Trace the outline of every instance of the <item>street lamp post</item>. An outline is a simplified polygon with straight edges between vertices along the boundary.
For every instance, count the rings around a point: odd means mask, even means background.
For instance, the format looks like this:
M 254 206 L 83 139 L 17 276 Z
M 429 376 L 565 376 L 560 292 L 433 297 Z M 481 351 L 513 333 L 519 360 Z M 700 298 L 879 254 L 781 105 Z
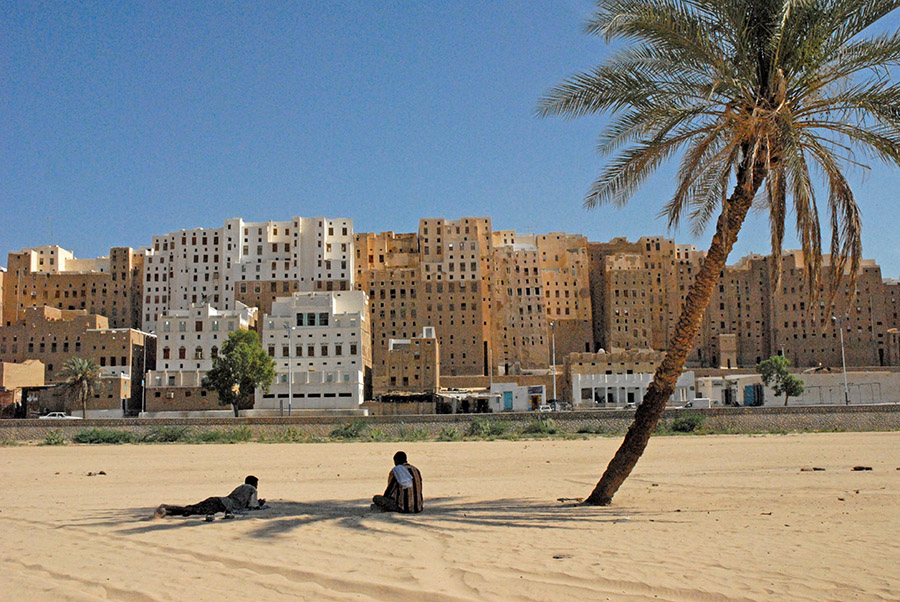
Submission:
M 845 402 L 845 406 L 850 404 L 846 369 L 845 350 L 843 332 L 843 317 L 832 316 L 832 320 L 838 324 L 840 332 L 841 351 L 842 359 L 842 368 L 844 384 Z
M 552 359 L 553 381 L 553 399 L 555 403 L 557 396 L 556 369 L 555 354 L 555 322 L 551 320 L 550 324 L 551 330 L 551 339 Z
M 292 333 L 293 329 L 288 322 L 284 322 L 284 328 L 288 337 L 288 366 L 289 370 L 288 387 L 289 391 L 288 406 L 288 416 L 290 417 L 292 413 L 292 380 L 293 348 Z

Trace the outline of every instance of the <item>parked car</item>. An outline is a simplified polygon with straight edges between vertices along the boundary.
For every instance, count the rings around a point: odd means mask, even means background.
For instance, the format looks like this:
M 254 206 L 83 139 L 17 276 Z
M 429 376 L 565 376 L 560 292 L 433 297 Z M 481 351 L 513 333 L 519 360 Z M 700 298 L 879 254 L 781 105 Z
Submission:
M 551 412 L 553 411 L 553 407 L 548 404 L 542 404 L 538 407 L 538 411 L 542 413 Z
M 38 417 L 41 419 L 61 419 L 76 420 L 80 420 L 83 418 L 76 416 L 68 415 L 63 412 L 52 412 L 45 415 Z

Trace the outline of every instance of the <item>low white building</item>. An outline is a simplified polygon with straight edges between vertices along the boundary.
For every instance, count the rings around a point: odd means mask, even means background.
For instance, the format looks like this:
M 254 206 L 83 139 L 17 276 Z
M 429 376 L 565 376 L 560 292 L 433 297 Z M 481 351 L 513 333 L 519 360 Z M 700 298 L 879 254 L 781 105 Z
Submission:
M 249 330 L 255 326 L 258 309 L 248 307 L 238 301 L 234 310 L 217 310 L 209 304 L 196 304 L 187 310 L 175 310 L 159 316 L 157 342 L 157 369 L 148 373 L 148 387 L 200 387 L 203 376 L 212 368 L 212 363 L 232 331 L 239 330 Z
M 629 404 L 640 404 L 653 378 L 653 373 L 617 373 L 611 374 L 575 373 L 571 375 L 572 385 L 572 398 L 578 406 L 620 407 Z M 675 391 L 669 400 L 669 404 L 682 405 L 695 397 L 695 377 L 693 371 L 682 372 L 676 383 Z
M 498 396 L 492 400 L 491 408 L 494 412 L 511 411 L 520 412 L 536 410 L 543 404 L 547 403 L 546 389 L 545 385 L 519 385 L 513 382 L 507 383 L 494 382 L 489 389 Z
M 267 394 L 257 393 L 256 409 L 357 409 L 364 400 L 371 381 L 371 347 L 367 294 L 361 291 L 323 292 L 295 293 L 289 297 L 278 298 L 273 304 L 271 314 L 265 316 L 262 326 L 262 346 L 276 362 L 276 377 Z

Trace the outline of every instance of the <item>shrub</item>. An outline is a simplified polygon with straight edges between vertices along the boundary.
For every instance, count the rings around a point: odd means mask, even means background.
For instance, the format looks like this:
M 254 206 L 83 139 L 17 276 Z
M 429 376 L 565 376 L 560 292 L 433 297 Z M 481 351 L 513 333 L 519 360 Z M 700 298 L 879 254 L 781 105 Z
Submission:
M 412 429 L 411 433 L 408 433 L 405 440 L 410 441 L 423 441 L 429 439 L 429 434 L 428 430 L 422 427 Z
M 197 441 L 205 443 L 233 443 L 250 441 L 252 438 L 252 430 L 246 426 L 225 430 L 216 430 L 201 432 L 196 438 Z
M 99 428 L 81 429 L 73 438 L 73 442 L 85 444 L 115 444 L 130 443 L 134 441 L 134 435 L 127 431 Z
M 368 430 L 367 435 L 368 439 L 375 441 L 386 441 L 388 438 L 387 434 L 381 429 L 376 428 Z
M 693 432 L 699 429 L 702 425 L 704 419 L 701 415 L 693 413 L 686 413 L 675 418 L 672 423 L 671 428 L 672 432 L 679 432 L 684 433 Z
M 462 436 L 460 432 L 457 428 L 453 426 L 447 427 L 442 427 L 439 434 L 437 438 L 438 441 L 458 441 L 462 439 Z
M 474 418 L 470 423 L 468 429 L 467 434 L 474 437 L 487 438 L 502 436 L 507 430 L 507 425 L 504 423 L 484 418 Z
M 558 433 L 559 431 L 555 421 L 551 418 L 540 417 L 533 419 L 521 429 L 523 434 L 529 434 L 550 435 Z
M 286 427 L 264 438 L 264 441 L 269 442 L 292 443 L 301 442 L 305 442 L 309 440 L 309 436 L 298 429 L 294 427 Z
M 600 424 L 594 425 L 584 425 L 580 427 L 577 431 L 578 434 L 600 434 L 604 432 Z
M 185 426 L 155 426 L 140 437 L 140 441 L 146 443 L 164 443 L 184 441 L 188 438 L 189 432 L 189 428 Z
M 45 439 L 42 444 L 50 446 L 66 445 L 67 442 L 61 431 L 53 430 L 48 433 Z
M 366 426 L 364 422 L 360 420 L 355 420 L 335 427 L 330 433 L 330 437 L 334 438 L 349 439 L 354 439 L 359 438 L 366 429 Z

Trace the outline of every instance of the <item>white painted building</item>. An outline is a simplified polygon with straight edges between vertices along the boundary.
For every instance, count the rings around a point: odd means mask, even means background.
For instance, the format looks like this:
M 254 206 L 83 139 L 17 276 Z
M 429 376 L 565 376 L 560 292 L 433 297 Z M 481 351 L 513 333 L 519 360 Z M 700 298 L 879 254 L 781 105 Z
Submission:
M 613 374 L 573 373 L 571 377 L 572 387 L 572 400 L 576 406 L 620 407 L 629 404 L 640 404 L 653 378 L 653 373 L 617 373 Z M 669 400 L 669 404 L 682 405 L 695 397 L 695 377 L 693 371 L 682 372 L 677 381 L 675 391 Z
M 491 401 L 491 408 L 494 412 L 511 411 L 520 412 L 537 410 L 539 406 L 547 402 L 546 387 L 542 385 L 519 385 L 513 382 L 507 383 L 494 382 L 489 389 L 498 396 Z
M 267 394 L 258 394 L 255 407 L 259 409 L 356 409 L 365 399 L 366 385 L 371 373 L 371 345 L 367 295 L 361 291 L 295 293 L 291 296 L 277 299 L 273 304 L 272 312 L 263 318 L 262 331 L 262 346 L 276 362 L 276 378 Z
M 249 330 L 256 324 L 257 308 L 249 308 L 238 302 L 232 310 L 217 310 L 209 304 L 196 304 L 189 309 L 170 311 L 159 316 L 159 331 L 157 335 L 157 370 L 148 373 L 148 387 L 199 387 L 203 377 L 212 367 L 212 363 L 232 331 L 239 330 Z
M 149 331 L 155 330 L 158 316 L 174 310 L 185 310 L 197 303 L 209 303 L 217 309 L 230 310 L 235 308 L 236 294 L 251 283 L 294 283 L 299 291 L 352 290 L 353 268 L 353 224 L 351 219 L 302 218 L 294 217 L 291 221 L 245 222 L 240 218 L 228 219 L 222 227 L 185 230 L 153 237 L 151 254 L 144 264 L 144 294 L 143 329 Z

